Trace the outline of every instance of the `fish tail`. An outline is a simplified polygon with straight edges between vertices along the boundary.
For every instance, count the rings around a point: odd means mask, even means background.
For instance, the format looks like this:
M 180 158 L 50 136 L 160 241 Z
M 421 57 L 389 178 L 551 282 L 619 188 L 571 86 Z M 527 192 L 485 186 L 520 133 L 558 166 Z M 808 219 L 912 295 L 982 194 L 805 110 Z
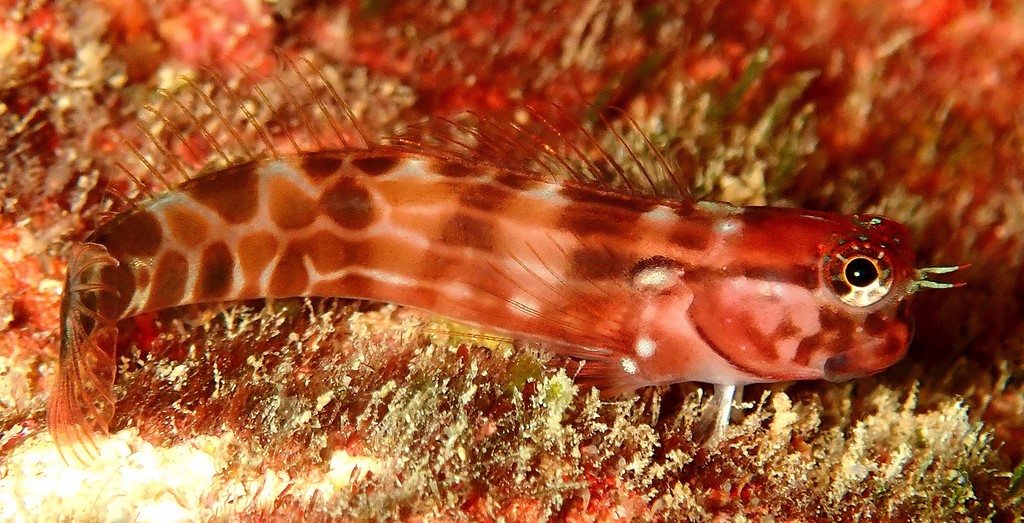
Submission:
M 104 268 L 117 266 L 118 262 L 108 254 L 103 246 L 92 243 L 75 244 L 69 260 L 65 291 L 61 308 L 61 343 L 56 381 L 50 399 L 48 414 L 48 425 L 61 456 L 67 463 L 70 458 L 84 463 L 97 456 L 96 435 L 106 435 L 114 412 L 113 384 L 116 370 L 113 352 L 117 335 L 116 318 L 111 317 L 107 305 L 118 301 L 117 291 L 103 280 Z

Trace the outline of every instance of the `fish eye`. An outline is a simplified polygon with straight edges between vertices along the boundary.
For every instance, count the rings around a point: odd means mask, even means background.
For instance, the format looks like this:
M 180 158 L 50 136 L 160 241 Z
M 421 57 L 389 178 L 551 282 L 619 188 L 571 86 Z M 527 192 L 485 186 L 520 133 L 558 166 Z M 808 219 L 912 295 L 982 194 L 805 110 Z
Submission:
M 867 243 L 855 242 L 840 245 L 835 251 L 825 258 L 825 278 L 828 287 L 841 302 L 854 307 L 867 307 L 879 302 L 888 295 L 892 288 L 892 270 L 883 250 Z
M 844 270 L 844 275 L 847 282 L 852 286 L 863 288 L 868 287 L 878 280 L 879 273 L 877 264 L 871 260 L 865 257 L 856 257 L 846 262 L 846 266 Z

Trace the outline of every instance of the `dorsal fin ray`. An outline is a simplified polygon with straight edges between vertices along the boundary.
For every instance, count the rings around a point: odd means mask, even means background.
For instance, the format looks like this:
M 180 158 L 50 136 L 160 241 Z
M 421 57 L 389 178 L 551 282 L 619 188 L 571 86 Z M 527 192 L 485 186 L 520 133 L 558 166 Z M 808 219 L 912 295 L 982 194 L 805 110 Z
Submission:
M 244 116 L 249 125 L 255 131 L 262 142 L 266 151 L 264 155 L 271 157 L 279 157 L 280 155 L 271 138 L 266 126 L 256 119 L 252 112 L 245 102 L 239 97 L 237 88 L 232 88 L 222 76 L 214 70 L 210 71 L 217 84 L 221 86 L 231 102 L 231 107 L 236 107 Z M 263 91 L 259 88 L 258 84 L 253 84 L 253 90 L 258 97 L 266 100 L 267 108 L 272 116 L 276 111 L 275 107 L 267 100 Z M 248 160 L 253 160 L 262 155 L 253 152 L 243 143 L 239 143 L 244 149 Z M 235 64 L 241 72 L 243 78 L 252 75 L 252 71 L 243 65 Z M 236 128 L 232 127 L 230 122 L 223 120 L 233 135 L 238 140 L 238 134 Z M 290 132 L 286 132 L 287 137 L 294 141 Z M 220 118 L 222 113 L 218 110 L 216 113 Z
M 220 144 L 200 121 L 197 116 L 184 105 L 181 100 L 173 95 L 165 89 L 160 89 L 160 94 L 167 100 L 174 104 L 177 109 L 191 121 L 194 129 L 200 132 L 207 144 L 215 150 L 225 164 L 230 163 L 230 158 Z M 175 136 L 179 143 L 189 143 L 178 126 L 172 127 Z M 169 121 L 168 116 L 162 111 L 157 109 L 152 111 L 166 121 Z M 198 154 L 195 158 L 199 158 Z
M 186 76 L 182 78 L 189 88 L 202 99 L 206 106 L 229 133 L 243 153 L 245 160 L 252 160 L 256 157 L 240 134 L 237 128 L 225 115 L 219 106 L 203 88 L 199 86 L 193 78 Z M 221 87 L 229 98 L 232 107 L 241 110 L 250 122 L 254 122 L 254 120 L 246 107 L 235 95 L 234 91 L 219 74 L 211 70 L 217 86 Z M 254 127 L 260 127 L 257 123 Z
M 677 192 L 676 197 L 681 198 L 692 198 L 692 194 L 688 187 L 682 184 L 678 178 L 677 174 L 677 170 L 672 168 L 660 148 L 655 146 L 647 132 L 643 130 L 638 122 L 624 110 L 618 107 L 609 108 L 614 111 L 627 121 L 642 139 L 647 150 L 651 151 L 655 157 L 656 163 L 660 170 L 662 176 L 668 179 L 668 180 Z M 644 163 L 640 159 L 636 157 L 632 149 L 627 147 L 630 151 L 636 162 L 642 167 Z
M 618 119 L 599 114 L 595 130 L 590 130 L 558 105 L 551 104 L 551 112 L 527 105 L 519 114 L 520 118 L 484 115 L 477 111 L 465 111 L 454 116 L 439 116 L 408 126 L 405 132 L 384 142 L 409 152 L 424 152 L 454 160 L 492 165 L 508 171 L 552 181 L 571 182 L 624 192 L 635 196 L 669 198 L 688 198 L 690 193 L 670 166 L 668 159 L 657 150 L 640 123 L 620 109 L 614 109 Z
M 147 169 L 163 186 L 163 190 L 168 190 L 173 189 L 174 184 L 164 177 L 160 170 L 156 169 L 150 160 L 133 144 L 129 143 L 126 144 L 139 161 L 144 164 Z
M 233 163 L 327 148 L 368 148 L 372 143 L 328 76 L 307 57 L 291 58 L 279 49 L 277 70 L 270 74 L 261 74 L 242 64 L 235 64 L 236 75 L 229 77 L 212 69 L 202 68 L 195 77 L 183 75 L 176 78 L 176 85 L 158 89 L 159 97 L 144 105 L 124 142 L 130 160 L 112 160 L 112 166 L 125 174 L 134 190 L 115 189 L 108 191 L 108 196 L 126 207 L 175 187 L 180 183 Z
M 162 153 L 171 159 L 180 175 L 186 179 L 191 179 L 192 175 L 182 162 L 178 155 L 175 155 L 147 129 L 140 124 L 136 123 L 146 135 L 149 140 L 160 149 Z M 179 127 L 156 108 L 150 104 L 146 104 L 142 109 L 148 111 L 162 121 L 164 125 L 168 127 L 175 136 L 181 136 L 182 132 Z M 198 158 L 199 154 L 192 145 L 187 141 L 180 141 L 181 145 L 187 150 L 191 158 Z
M 313 126 L 310 117 L 310 111 L 304 110 L 291 89 L 287 86 L 283 80 L 283 74 L 272 75 L 271 79 L 275 85 L 279 88 L 285 97 L 288 105 L 294 108 L 304 129 L 308 136 L 315 143 L 315 150 L 323 150 L 325 146 L 317 131 Z M 295 152 L 303 150 L 298 144 L 291 127 L 288 127 L 287 135 Z M 261 88 L 257 85 L 253 88 L 259 96 L 271 107 L 274 105 L 269 101 Z M 293 63 L 278 51 L 276 54 L 283 67 L 287 63 Z M 298 78 L 302 79 L 301 74 Z
M 580 174 L 576 179 L 585 178 L 592 183 L 599 183 L 599 180 L 587 177 L 598 171 L 597 166 L 591 162 L 578 146 L 570 140 L 563 140 L 564 144 L 589 168 L 589 171 L 583 170 L 579 170 Z M 547 128 L 561 137 L 560 134 L 550 121 L 543 116 L 535 107 L 528 107 L 532 114 Z M 557 104 L 552 106 L 561 110 Z
M 529 145 L 538 153 L 537 157 L 539 162 L 543 163 L 548 169 L 550 173 L 554 176 L 556 171 L 549 166 L 546 162 L 540 162 L 544 158 L 549 158 L 572 176 L 576 180 L 582 183 L 590 181 L 588 177 L 580 169 L 570 164 L 561 154 L 551 154 L 552 151 L 549 145 L 546 143 L 535 134 L 527 131 L 512 121 L 508 124 L 518 132 L 522 133 L 525 137 L 529 139 Z
M 652 193 L 657 196 L 662 196 L 660 190 L 644 165 L 639 159 L 637 155 L 625 141 L 622 136 L 612 125 L 608 119 L 602 112 L 598 112 L 599 117 L 614 138 L 622 147 L 638 167 L 641 175 Z M 615 165 L 616 169 L 624 179 L 629 179 L 622 167 L 618 164 L 607 150 L 602 147 L 601 150 Z
M 204 69 L 206 81 L 182 76 L 178 87 L 160 91 L 163 103 L 148 104 L 143 108 L 151 124 L 138 126 L 136 138 L 138 145 L 128 144 L 139 165 L 118 165 L 137 188 L 141 199 L 177 185 L 167 175 L 182 181 L 235 162 L 329 148 L 367 148 L 373 144 L 329 78 L 306 57 L 299 57 L 303 64 L 279 51 L 277 72 L 262 76 L 243 64 L 236 65 L 239 76 L 231 78 Z M 609 116 L 598 112 L 591 126 L 585 126 L 567 110 L 553 104 L 545 110 L 527 106 L 510 118 L 500 118 L 471 111 L 452 118 L 440 116 L 409 128 L 407 133 L 386 142 L 409 151 L 486 164 L 551 181 L 566 181 L 650 197 L 687 197 L 689 193 L 655 146 L 642 125 L 619 108 Z M 350 131 L 354 131 L 359 143 L 353 144 Z

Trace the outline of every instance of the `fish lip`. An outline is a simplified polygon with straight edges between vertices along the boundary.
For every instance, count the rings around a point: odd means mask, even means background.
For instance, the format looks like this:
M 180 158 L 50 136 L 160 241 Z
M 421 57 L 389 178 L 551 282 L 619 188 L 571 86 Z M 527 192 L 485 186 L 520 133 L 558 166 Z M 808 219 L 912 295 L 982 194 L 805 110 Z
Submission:
M 865 375 L 866 374 L 855 369 L 851 368 L 851 359 L 849 355 L 845 353 L 841 353 L 831 357 L 826 360 L 823 366 L 823 371 L 824 379 L 831 382 L 842 382 Z

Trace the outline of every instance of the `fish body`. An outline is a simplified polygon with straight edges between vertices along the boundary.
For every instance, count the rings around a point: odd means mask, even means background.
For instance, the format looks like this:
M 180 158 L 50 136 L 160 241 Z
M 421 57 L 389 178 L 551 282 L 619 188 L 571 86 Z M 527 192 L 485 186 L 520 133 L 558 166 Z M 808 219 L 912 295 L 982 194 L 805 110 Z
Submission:
M 603 120 L 648 183 L 645 192 L 593 134 L 578 125 L 568 134 L 531 109 L 538 131 L 479 117 L 475 127 L 443 118 L 394 138 L 371 144 L 328 79 L 309 62 L 307 72 L 286 58 L 283 71 L 271 80 L 287 101 L 275 107 L 267 93 L 254 84 L 260 103 L 250 106 L 221 79 L 217 85 L 253 129 L 246 135 L 205 90 L 187 77 L 181 99 L 165 94 L 178 113 L 146 107 L 192 156 L 202 157 L 190 133 L 197 132 L 224 162 L 192 177 L 179 158 L 150 131 L 139 128 L 185 180 L 175 186 L 133 145 L 133 152 L 165 189 L 155 195 L 124 166 L 145 197 L 71 247 L 62 305 L 59 361 L 47 419 L 60 452 L 82 459 L 93 453 L 93 435 L 106 432 L 113 415 L 117 322 L 130 316 L 188 304 L 305 296 L 344 297 L 390 302 L 421 309 L 548 347 L 553 352 L 586 360 L 578 376 L 610 396 L 649 386 L 691 381 L 715 384 L 716 393 L 699 424 L 715 436 L 724 431 L 736 389 L 750 383 L 812 379 L 840 380 L 880 372 L 905 356 L 913 331 L 908 302 L 917 289 L 956 286 L 927 279 L 960 267 L 916 268 L 906 228 L 884 217 L 835 214 L 791 208 L 735 206 L 686 198 L 687 190 L 660 155 L 660 174 L 677 189 L 666 196 L 623 137 Z M 289 110 L 302 116 L 300 129 L 284 128 L 288 153 L 252 109 L 260 104 L 280 121 Z M 338 140 L 322 140 L 317 117 L 296 104 L 289 82 L 313 101 Z M 362 143 L 351 146 L 337 114 L 346 115 Z M 227 154 L 233 146 L 245 153 L 239 159 Z
M 327 150 L 244 161 L 200 176 L 139 204 L 102 226 L 72 251 L 62 313 L 62 341 L 58 382 L 51 401 L 50 424 L 59 443 L 75 444 L 104 429 L 112 413 L 112 341 L 117 321 L 134 315 L 192 303 L 302 296 L 334 296 L 392 302 L 429 311 L 523 339 L 542 342 L 553 351 L 588 360 L 581 375 L 613 395 L 646 386 L 692 381 L 716 384 L 729 391 L 748 383 L 810 379 L 844 379 L 878 372 L 903 358 L 913 331 L 908 299 L 923 280 L 901 225 L 882 217 L 842 215 L 788 208 L 736 207 L 724 203 L 683 201 L 622 193 L 590 184 L 548 181 L 486 162 L 382 144 L 367 148 Z

